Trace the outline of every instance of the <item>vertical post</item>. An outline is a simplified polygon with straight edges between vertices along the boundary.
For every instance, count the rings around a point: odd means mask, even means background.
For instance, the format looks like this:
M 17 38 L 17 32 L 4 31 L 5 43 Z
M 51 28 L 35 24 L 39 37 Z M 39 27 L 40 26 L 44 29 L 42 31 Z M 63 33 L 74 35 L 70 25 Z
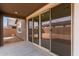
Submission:
M 25 18 L 25 41 L 27 41 L 27 22 Z
M 30 32 L 28 32 L 29 26 L 29 22 L 27 18 L 26 19 L 26 36 L 27 34 L 26 38 L 27 37 L 26 39 L 28 43 L 29 39 L 28 41 L 29 38 L 28 35 L 29 37 L 28 33 Z
M 72 37 L 73 39 L 73 44 L 72 42 L 73 46 L 73 55 L 75 56 L 79 56 L 79 31 L 78 33 L 79 29 L 79 3 L 75 3 L 73 6 L 73 10 L 74 8 L 72 17 L 73 25 L 73 33 L 72 33 L 74 37 Z
M 74 36 L 73 38 L 74 32 L 73 34 L 74 30 L 73 32 L 74 26 L 74 3 L 72 3 L 71 6 L 71 56 L 75 55 L 73 53 L 74 50 L 73 49 L 74 44 L 73 46 L 73 40 Z
M 39 44 L 41 47 L 41 15 L 39 15 Z
M 33 33 L 34 29 L 34 22 L 32 17 L 32 44 L 34 41 L 34 31 Z
M 3 17 L 0 13 L 0 46 L 4 45 L 3 44 Z
M 51 21 L 52 17 L 51 19 L 51 9 L 49 10 L 50 12 L 50 25 L 49 23 L 50 27 L 49 25 L 50 29 L 50 52 L 51 50 L 51 46 L 52 34 L 52 27 L 51 23 L 52 25 Z

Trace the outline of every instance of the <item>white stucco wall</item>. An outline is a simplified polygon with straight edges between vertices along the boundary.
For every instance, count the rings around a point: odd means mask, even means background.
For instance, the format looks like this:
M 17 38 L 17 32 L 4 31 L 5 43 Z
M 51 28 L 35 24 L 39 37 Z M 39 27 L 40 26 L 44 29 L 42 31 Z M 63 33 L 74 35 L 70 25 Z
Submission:
M 21 20 L 21 33 L 17 31 L 16 34 L 17 37 L 22 39 L 25 40 L 26 40 L 26 26 L 25 28 L 26 24 L 25 26 L 25 20 Z M 19 21 L 20 21 L 20 20 L 19 19 Z
M 77 4 L 74 4 L 74 14 L 73 25 L 74 25 L 73 30 L 74 31 L 73 34 L 74 38 L 73 39 L 73 55 L 78 56 L 79 56 L 79 3 L 75 3 Z

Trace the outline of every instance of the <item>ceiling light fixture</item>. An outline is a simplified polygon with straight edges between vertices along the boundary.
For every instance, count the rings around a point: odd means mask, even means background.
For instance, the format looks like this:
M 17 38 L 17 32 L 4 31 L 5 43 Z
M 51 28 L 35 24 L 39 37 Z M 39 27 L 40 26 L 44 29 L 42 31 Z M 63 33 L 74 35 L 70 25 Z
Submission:
M 18 12 L 16 11 L 13 13 L 18 14 Z

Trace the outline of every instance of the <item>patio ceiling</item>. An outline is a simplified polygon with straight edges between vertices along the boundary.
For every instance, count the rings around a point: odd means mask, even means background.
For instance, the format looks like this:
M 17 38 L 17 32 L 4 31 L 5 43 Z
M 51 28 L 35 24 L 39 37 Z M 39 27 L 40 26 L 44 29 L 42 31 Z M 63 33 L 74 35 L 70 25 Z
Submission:
M 6 16 L 15 17 L 24 18 L 28 16 L 39 9 L 47 4 L 48 3 L 3 3 L 1 4 L 0 5 L 0 13 L 1 13 Z

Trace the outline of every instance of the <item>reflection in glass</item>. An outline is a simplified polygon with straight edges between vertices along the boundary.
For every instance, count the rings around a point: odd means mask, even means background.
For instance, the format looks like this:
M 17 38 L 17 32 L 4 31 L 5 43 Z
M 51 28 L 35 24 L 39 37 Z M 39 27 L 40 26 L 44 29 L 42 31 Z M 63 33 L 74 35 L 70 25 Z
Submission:
M 32 41 L 32 33 L 33 23 L 32 19 L 29 19 L 28 24 L 28 38 L 31 43 Z
M 51 22 L 52 28 L 52 33 L 51 38 L 52 36 L 51 43 L 51 51 L 56 54 L 63 56 L 64 54 L 64 56 L 68 56 L 71 55 L 71 14 L 70 16 L 71 12 L 71 4 L 60 4 L 60 5 L 54 8 L 52 8 L 52 18 Z
M 57 5 L 57 6 L 52 8 L 51 11 L 51 16 L 50 15 L 50 11 L 44 12 L 46 13 L 41 14 L 41 41 L 40 39 L 41 43 L 40 41 L 42 47 L 44 47 L 50 50 L 52 51 L 50 52 L 52 52 L 59 55 L 64 56 L 70 56 L 71 54 L 71 4 L 69 3 L 64 3 Z M 39 44 L 39 28 L 40 30 L 39 25 L 39 17 L 34 17 L 32 22 L 32 19 L 29 20 L 29 30 L 28 28 L 29 34 L 28 32 L 29 37 L 29 41 L 31 41 L 32 43 L 32 39 L 33 37 L 33 41 L 34 43 Z M 50 18 L 50 16 L 51 17 L 51 21 Z
M 41 15 L 41 28 L 42 26 L 41 30 L 42 40 L 41 41 L 41 45 L 46 48 L 50 50 L 50 28 L 49 26 L 50 22 L 49 24 L 50 20 L 49 21 L 50 17 L 50 13 L 49 15 L 50 12 L 48 10 L 47 12 Z
M 33 36 L 33 42 L 37 44 L 39 44 L 39 17 L 35 17 L 33 20 L 34 27 L 33 32 L 34 36 L 33 34 L 34 38 Z

